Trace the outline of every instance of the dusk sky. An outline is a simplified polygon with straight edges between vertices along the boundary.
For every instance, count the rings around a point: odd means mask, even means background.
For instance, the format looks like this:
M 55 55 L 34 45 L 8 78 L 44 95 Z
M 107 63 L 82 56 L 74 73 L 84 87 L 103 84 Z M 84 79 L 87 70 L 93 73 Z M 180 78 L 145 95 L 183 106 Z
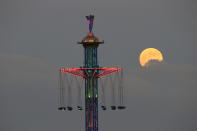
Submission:
M 106 43 L 99 46 L 98 50 L 99 56 L 99 65 L 107 67 L 124 67 L 125 89 L 125 104 L 128 108 L 123 111 L 99 110 L 99 131 L 120 131 L 124 130 L 133 131 L 197 131 L 197 125 L 197 50 L 197 0 L 87 0 L 0 0 L 0 108 L 0 131 L 84 131 L 85 127 L 84 116 L 84 111 L 61 112 L 57 110 L 58 100 L 58 71 L 60 67 L 78 67 L 83 65 L 83 47 L 76 43 L 88 34 L 88 26 L 85 16 L 91 14 L 95 14 L 95 19 L 93 31 L 96 36 Z M 164 58 L 163 62 L 150 65 L 148 68 L 142 68 L 139 63 L 139 58 L 140 52 L 147 48 L 155 48 L 161 51 Z

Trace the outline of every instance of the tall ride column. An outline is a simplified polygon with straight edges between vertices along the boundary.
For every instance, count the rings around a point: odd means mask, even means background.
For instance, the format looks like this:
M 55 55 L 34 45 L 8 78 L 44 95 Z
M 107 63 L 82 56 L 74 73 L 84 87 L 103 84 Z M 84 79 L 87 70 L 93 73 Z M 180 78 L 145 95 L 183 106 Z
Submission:
M 90 21 L 89 24 L 89 33 L 87 35 L 79 44 L 82 44 L 84 48 L 84 67 L 82 68 L 87 68 L 87 70 L 84 71 L 84 75 L 86 75 L 85 82 L 85 125 L 86 131 L 98 131 L 98 78 L 94 76 L 99 73 L 98 70 L 93 70 L 93 68 L 99 68 L 97 57 L 97 49 L 99 45 L 100 44 L 104 42 L 100 42 L 98 38 L 94 36 L 94 35 L 92 32 L 92 26 L 94 25 L 90 25 L 91 24 L 93 24 L 93 20 L 90 18 L 94 18 L 91 14 L 90 16 L 86 16 L 86 18 Z M 89 67 L 91 69 L 88 69 Z
M 114 80 L 119 82 L 118 87 L 117 85 L 118 91 L 119 103 L 117 107 L 114 102 L 110 109 L 114 110 L 118 109 L 121 110 L 126 108 L 123 104 L 123 96 L 122 73 L 118 73 L 116 72 L 122 72 L 122 68 L 114 67 L 109 68 L 105 67 L 99 67 L 98 61 L 97 50 L 98 46 L 104 42 L 99 41 L 99 39 L 95 36 L 94 35 L 92 31 L 93 27 L 93 23 L 94 17 L 93 15 L 86 16 L 87 19 L 89 24 L 89 33 L 83 38 L 81 42 L 77 43 L 80 44 L 84 47 L 84 64 L 82 67 L 76 68 L 63 68 L 65 67 L 60 68 L 60 79 L 59 84 L 60 94 L 59 105 L 58 109 L 61 110 L 65 110 L 72 111 L 73 107 L 72 109 L 71 102 L 72 98 L 71 87 L 73 83 L 75 87 L 77 83 L 78 91 L 78 107 L 77 105 L 78 110 L 83 110 L 82 106 L 81 97 L 81 89 L 80 82 L 76 77 L 80 77 L 84 79 L 85 83 L 85 131 L 98 131 L 98 78 L 101 78 L 105 76 L 113 74 L 113 73 L 117 73 L 117 75 Z M 105 85 L 103 81 L 99 81 L 101 82 L 101 88 L 102 92 L 101 97 L 103 97 L 102 102 L 101 108 L 106 111 L 105 100 L 104 85 Z M 115 87 L 113 83 L 112 88 L 113 86 L 112 97 L 112 101 L 115 101 L 114 87 Z M 68 75 L 72 75 L 77 79 L 70 78 L 69 79 Z M 65 98 L 66 94 L 68 97 L 67 96 L 67 101 L 66 103 Z M 111 84 L 112 84 L 112 79 L 109 79 Z M 75 82 L 72 81 L 75 80 Z

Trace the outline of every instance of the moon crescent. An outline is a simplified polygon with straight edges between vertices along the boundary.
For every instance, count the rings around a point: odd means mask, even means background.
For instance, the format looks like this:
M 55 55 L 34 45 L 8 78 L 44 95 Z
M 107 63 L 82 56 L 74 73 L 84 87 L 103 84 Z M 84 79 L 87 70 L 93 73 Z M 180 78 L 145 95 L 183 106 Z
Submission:
M 154 60 L 156 60 L 160 62 L 163 61 L 163 56 L 161 52 L 157 49 L 153 48 L 148 48 L 144 50 L 143 50 L 140 55 L 139 58 L 140 65 L 143 67 L 147 65 L 148 62 L 149 64 L 149 61 Z

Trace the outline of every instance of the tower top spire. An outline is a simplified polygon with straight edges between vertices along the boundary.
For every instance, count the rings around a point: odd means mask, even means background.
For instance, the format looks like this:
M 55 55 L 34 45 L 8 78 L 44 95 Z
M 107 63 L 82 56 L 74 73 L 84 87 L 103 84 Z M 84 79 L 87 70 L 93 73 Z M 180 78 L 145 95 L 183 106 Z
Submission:
M 85 37 L 83 38 L 81 42 L 78 42 L 78 44 L 81 44 L 85 47 L 98 47 L 98 45 L 104 43 L 104 41 L 100 41 L 98 37 L 96 37 L 92 31 L 93 27 L 94 15 L 90 14 L 89 16 L 86 16 L 87 22 L 88 20 L 89 27 L 89 31 Z
M 94 15 L 90 14 L 89 16 L 86 16 L 87 22 L 88 20 L 89 28 L 89 32 L 92 32 L 94 19 Z

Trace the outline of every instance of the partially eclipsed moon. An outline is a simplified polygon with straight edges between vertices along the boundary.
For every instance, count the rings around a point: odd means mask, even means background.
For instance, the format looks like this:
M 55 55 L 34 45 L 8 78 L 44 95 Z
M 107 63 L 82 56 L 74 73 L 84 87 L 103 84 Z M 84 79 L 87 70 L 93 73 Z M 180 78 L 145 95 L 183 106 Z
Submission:
M 158 50 L 154 48 L 148 48 L 146 49 L 141 52 L 139 59 L 140 63 L 140 64 L 142 67 L 146 66 L 151 60 L 155 60 L 160 62 L 163 61 L 163 57 L 162 53 Z

